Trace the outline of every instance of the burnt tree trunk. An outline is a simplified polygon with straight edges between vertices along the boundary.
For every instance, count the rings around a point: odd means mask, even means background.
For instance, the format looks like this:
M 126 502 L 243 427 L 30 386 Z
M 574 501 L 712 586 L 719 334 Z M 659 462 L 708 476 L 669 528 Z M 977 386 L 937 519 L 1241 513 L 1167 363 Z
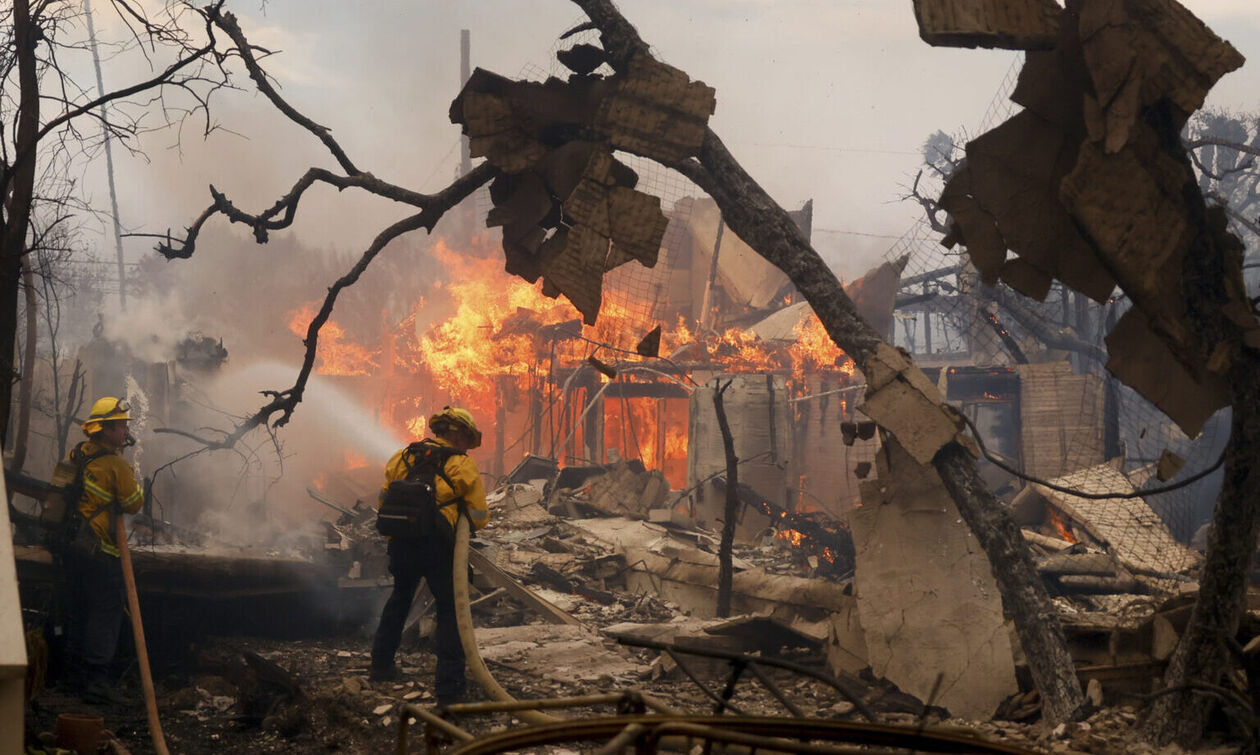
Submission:
M 726 481 L 723 523 L 718 555 L 719 560 L 718 590 L 716 611 L 719 618 L 728 618 L 731 613 L 733 582 L 733 547 L 736 519 L 739 513 L 738 480 L 738 460 L 734 447 L 734 440 L 724 408 L 723 395 L 732 382 L 728 381 L 724 384 L 715 386 L 714 397 L 715 410 L 724 448 L 726 467 Z
M 1175 742 L 1187 747 L 1196 745 L 1203 736 L 1210 707 L 1220 697 L 1206 690 L 1204 685 L 1217 686 L 1231 665 L 1228 646 L 1238 629 L 1260 525 L 1260 465 L 1255 462 L 1260 454 L 1260 391 L 1255 387 L 1258 365 L 1250 363 L 1234 369 L 1247 375 L 1233 375 L 1235 389 L 1230 443 L 1227 452 L 1222 489 L 1217 500 L 1199 592 L 1186 629 L 1165 673 L 1165 689 L 1176 690 L 1155 699 L 1144 723 L 1145 735 L 1156 744 Z
M 13 450 L 12 463 L 12 471 L 17 472 L 23 470 L 28 448 L 37 334 L 36 319 L 36 293 L 34 287 L 34 275 L 30 261 L 30 255 L 22 256 L 23 293 L 25 298 L 25 338 L 18 396 L 18 408 L 16 432 L 11 446 Z
M 20 89 L 14 143 L 12 171 L 0 179 L 6 181 L 0 194 L 3 198 L 3 221 L 0 225 L 0 445 L 7 445 L 13 381 L 15 377 L 15 354 L 18 302 L 20 288 L 21 260 L 27 249 L 27 236 L 33 199 L 36 170 L 36 150 L 39 128 L 39 86 L 35 48 L 40 36 L 39 29 L 31 22 L 29 0 L 15 0 L 13 10 L 14 37 Z
M 1036 571 L 1017 524 L 981 479 L 973 456 L 955 441 L 941 449 L 932 462 L 962 515 L 986 553 L 1007 609 L 1011 614 L 1032 675 L 1044 702 L 1043 715 L 1052 723 L 1080 717 L 1085 700 L 1067 648 L 1065 636 L 1042 579 Z M 859 315 L 835 275 L 807 241 L 793 221 L 736 162 L 715 134 L 709 132 L 699 157 L 703 170 L 680 168 L 712 196 L 722 211 L 728 227 L 762 256 L 785 272 L 811 305 L 833 341 L 865 371 L 883 340 Z
M 1166 335 L 1171 350 L 1189 364 L 1206 364 L 1211 352 L 1228 349 L 1228 380 L 1232 413 L 1230 441 L 1226 447 L 1223 481 L 1214 511 L 1212 528 L 1198 596 L 1182 639 L 1171 658 L 1164 680 L 1167 693 L 1154 700 L 1143 724 L 1143 735 L 1156 744 L 1175 742 L 1189 749 L 1202 740 L 1211 706 L 1221 697 L 1207 688 L 1218 687 L 1232 665 L 1229 648 L 1238 629 L 1260 527 L 1260 371 L 1260 353 L 1246 346 L 1240 325 L 1225 313 L 1231 301 L 1228 291 L 1230 278 L 1241 286 L 1242 245 L 1227 232 L 1224 210 L 1209 210 L 1179 139 L 1180 115 L 1168 107 L 1151 109 L 1146 118 L 1162 137 L 1167 152 L 1179 158 L 1186 178 L 1181 186 L 1195 238 L 1183 259 L 1180 292 L 1185 319 L 1196 340 L 1192 343 L 1178 343 Z

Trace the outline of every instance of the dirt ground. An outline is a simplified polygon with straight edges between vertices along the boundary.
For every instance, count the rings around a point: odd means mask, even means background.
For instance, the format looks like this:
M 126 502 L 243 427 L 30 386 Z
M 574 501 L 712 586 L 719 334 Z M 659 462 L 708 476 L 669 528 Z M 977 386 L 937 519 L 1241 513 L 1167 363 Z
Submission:
M 159 713 L 171 752 L 191 754 L 233 753 L 390 752 L 397 743 L 397 705 L 402 699 L 425 707 L 432 706 L 433 657 L 423 649 L 400 653 L 399 662 L 406 676 L 400 683 L 369 683 L 367 641 L 359 637 L 296 641 L 240 637 L 209 640 L 200 650 L 196 672 L 186 678 L 171 677 L 158 682 Z M 1051 730 L 1040 724 L 946 720 L 930 714 L 924 719 L 907 712 L 883 712 L 878 716 L 883 723 L 942 726 L 1041 752 L 1086 752 L 1100 755 L 1152 753 L 1152 749 L 1135 743 L 1132 728 L 1138 717 L 1133 709 L 1113 708 L 1099 712 L 1088 721 Z M 589 681 L 560 680 L 551 669 L 530 665 L 527 652 L 486 662 L 498 681 L 511 693 L 522 698 L 573 696 L 639 688 L 685 711 L 698 714 L 711 712 L 713 703 L 682 674 L 647 671 L 639 679 L 623 673 L 589 673 Z M 52 731 L 58 713 L 96 711 L 131 753 L 153 753 L 138 687 L 131 679 L 120 688 L 135 700 L 131 705 L 91 708 L 55 690 L 45 692 L 28 713 L 28 731 Z M 829 686 L 777 669 L 770 676 L 807 716 L 828 719 L 860 720 L 851 705 Z M 740 682 L 732 702 L 748 715 L 785 715 L 784 708 L 761 686 L 749 678 Z M 505 715 L 457 719 L 457 723 L 473 734 L 483 734 L 512 723 Z M 641 669 L 651 669 L 657 655 L 654 651 L 610 648 Z M 884 709 L 897 707 L 897 693 L 867 692 L 867 704 Z M 424 751 L 421 727 L 413 726 L 412 751 Z M 568 716 L 612 713 L 591 710 L 567 712 Z M 720 690 L 721 678 L 709 676 L 711 688 Z M 482 649 L 492 658 L 496 649 Z M 485 698 L 478 690 L 472 698 Z

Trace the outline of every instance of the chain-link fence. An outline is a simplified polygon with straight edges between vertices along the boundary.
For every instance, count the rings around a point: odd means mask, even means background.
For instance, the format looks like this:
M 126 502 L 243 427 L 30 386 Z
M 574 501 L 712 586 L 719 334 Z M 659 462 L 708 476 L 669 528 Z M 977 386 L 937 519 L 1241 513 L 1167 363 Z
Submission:
M 1056 283 L 1042 302 L 1030 299 L 1002 284 L 984 286 L 962 247 L 941 247 L 941 219 L 926 215 L 886 252 L 889 260 L 907 257 L 891 339 L 914 356 L 976 423 L 986 446 L 1030 476 L 1094 494 L 1160 488 L 1213 466 L 1229 436 L 1229 409 L 1216 413 L 1196 439 L 1187 438 L 1164 413 L 1106 372 L 1106 334 L 1131 304 L 1119 290 L 1101 304 Z M 1185 544 L 1208 519 L 1222 479 L 1219 470 L 1186 487 L 1132 499 L 1088 499 L 1059 495 L 1049 503 L 1073 510 L 1085 529 L 1104 521 L 1108 539 L 1148 555 L 1158 571 L 1177 572 L 1187 565 L 1184 550 L 1167 539 L 1169 533 Z M 927 167 L 916 187 L 926 199 L 938 195 L 945 173 L 963 157 L 965 137 L 928 142 L 939 153 L 944 141 L 949 153 L 929 155 L 940 171 Z M 1016 61 L 985 115 L 978 134 L 994 126 L 1017 110 L 1009 98 L 1022 61 Z M 1184 461 L 1184 467 L 1168 481 L 1159 480 L 1158 463 L 1172 454 Z

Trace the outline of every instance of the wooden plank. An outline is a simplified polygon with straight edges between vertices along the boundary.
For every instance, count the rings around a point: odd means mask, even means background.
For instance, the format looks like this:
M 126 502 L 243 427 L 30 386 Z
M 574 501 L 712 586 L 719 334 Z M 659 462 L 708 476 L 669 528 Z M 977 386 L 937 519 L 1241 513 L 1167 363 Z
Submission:
M 1051 49 L 1058 34 L 1060 7 L 1052 0 L 915 0 L 914 7 L 921 38 L 933 46 L 976 47 L 1026 50 Z
M 537 612 L 547 623 L 586 626 L 581 621 L 537 595 L 499 568 L 483 554 L 470 547 L 469 552 L 469 563 L 479 572 L 497 586 L 506 589 L 509 594 Z

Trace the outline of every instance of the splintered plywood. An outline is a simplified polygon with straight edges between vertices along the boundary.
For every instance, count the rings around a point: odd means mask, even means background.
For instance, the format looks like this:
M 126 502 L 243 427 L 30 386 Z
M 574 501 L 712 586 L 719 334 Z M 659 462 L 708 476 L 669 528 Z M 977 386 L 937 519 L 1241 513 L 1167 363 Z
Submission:
M 1176 124 L 1202 105 L 1207 92 L 1221 76 L 1242 64 L 1242 57 L 1175 0 L 1094 0 L 1075 4 L 1064 17 L 1054 49 L 1029 53 L 1012 99 L 1027 110 L 968 145 L 968 163 L 946 185 L 940 201 L 954 221 L 947 243 L 963 243 L 988 284 L 1003 280 L 1029 296 L 1044 296 L 1053 277 L 1101 302 L 1118 282 L 1152 321 L 1124 321 L 1109 336 L 1110 372 L 1166 411 L 1191 436 L 1224 400 L 1220 377 L 1232 346 L 1227 340 L 1207 344 L 1183 320 L 1187 284 L 1181 277 L 1186 250 L 1204 245 L 1200 234 L 1213 233 L 1212 245 L 1224 263 L 1225 313 L 1243 332 L 1246 343 L 1260 343 L 1260 331 L 1245 293 L 1234 240 L 1223 227 L 1190 211 L 1184 191 L 1195 180 L 1180 148 L 1158 135 L 1143 115 L 1162 100 L 1173 104 L 1163 113 Z M 1039 242 L 1056 229 L 1066 235 L 1046 245 Z M 1033 246 L 1021 249 L 1021 234 Z M 1020 256 L 1008 261 L 1008 248 Z
M 724 228 L 718 256 L 717 282 L 733 302 L 756 309 L 767 308 L 774 298 L 789 282 L 788 276 L 758 254 L 728 228 Z M 697 280 L 703 285 L 708 276 L 721 215 L 716 203 L 710 199 L 689 199 L 690 207 L 685 207 L 680 203 L 679 212 L 686 216 L 693 252 L 693 267 Z
M 595 323 L 602 300 L 602 278 L 609 249 L 609 240 L 590 227 L 582 225 L 576 225 L 565 231 L 560 231 L 543 245 L 544 273 L 545 277 L 544 294 L 554 296 L 551 290 L 564 294 L 583 315 L 583 321 L 589 325 Z
M 607 134 L 612 146 L 668 164 L 674 164 L 695 154 L 703 141 L 707 128 L 707 119 L 715 110 L 715 90 L 701 82 L 692 82 L 685 72 L 655 60 L 646 54 L 638 54 L 631 60 L 624 73 L 617 77 L 618 84 L 615 93 L 602 101 L 596 120 L 597 126 Z
M 1056 491 L 1038 483 L 1032 488 L 1054 506 L 1083 526 L 1090 534 L 1106 543 L 1125 567 L 1141 573 L 1176 573 L 1192 568 L 1200 562 L 1200 556 L 1176 540 L 1159 517 L 1142 498 L 1089 499 Z M 1049 480 L 1052 484 L 1090 494 L 1128 494 L 1136 491 L 1128 478 L 1109 464 L 1102 464 Z
M 1101 379 L 1095 375 L 1076 375 L 1067 361 L 1018 365 L 1020 380 L 1021 441 L 1024 473 L 1044 479 L 1103 462 L 1104 453 L 1103 407 L 1105 392 Z
M 668 222 L 660 207 L 660 198 L 624 187 L 614 186 L 608 190 L 608 213 L 610 225 L 610 238 L 613 244 L 613 253 L 618 256 L 610 259 L 607 265 L 609 269 L 632 259 L 649 268 L 655 266 Z
M 885 343 L 880 343 L 873 356 L 860 366 L 867 379 L 867 392 L 858 410 L 895 435 L 902 445 L 918 463 L 928 464 L 940 449 L 955 439 L 962 424 L 951 409 L 944 405 L 939 391 L 911 361 L 905 353 Z
M 1157 153 L 1139 156 L 1133 149 L 1109 155 L 1096 145 L 1087 143 L 1081 146 L 1075 168 L 1062 180 L 1061 195 L 1064 203 L 1102 258 L 1108 260 L 1113 268 L 1121 271 L 1121 282 L 1128 289 L 1138 286 L 1146 292 L 1169 288 L 1179 270 L 1175 268 L 1186 248 L 1191 222 L 1182 192 L 1187 175 L 1180 164 L 1171 157 Z
M 862 482 L 862 505 L 849 513 L 856 554 L 855 582 L 861 626 L 866 640 L 867 656 L 875 676 L 889 679 L 903 690 L 926 701 L 932 693 L 938 673 L 944 675 L 935 703 L 948 709 L 953 716 L 987 720 L 1003 699 L 1018 690 L 1009 633 L 1003 617 L 1000 596 L 986 556 L 964 523 L 938 475 L 931 467 L 918 464 L 894 441 L 885 445 L 877 457 L 878 479 Z
M 1093 139 L 1104 141 L 1109 152 L 1119 151 L 1128 140 L 1130 130 L 1143 108 L 1164 96 L 1187 114 L 1201 107 L 1208 91 L 1223 75 L 1243 65 L 1243 57 L 1176 0 L 1105 0 L 1080 3 L 1079 32 L 1085 62 L 1093 84 L 1093 93 L 1086 95 L 1086 111 Z
M 952 180 L 942 199 L 942 206 L 953 213 L 953 207 L 967 201 L 959 193 L 965 190 L 976 209 L 956 216 L 972 258 L 987 285 L 995 285 L 999 279 L 1028 296 L 1042 300 L 1055 277 L 1099 302 L 1107 300 L 1115 285 L 1059 199 L 1059 184 L 1074 166 L 1078 149 L 1070 134 L 1052 122 L 1030 112 L 1023 112 L 967 144 L 966 175 Z M 981 223 L 993 227 L 985 232 L 975 227 Z M 1007 249 L 1019 256 L 1008 261 Z
M 914 0 L 914 8 L 921 38 L 927 43 L 935 46 L 996 48 L 1022 50 L 1048 49 L 1053 46 L 1058 29 L 1062 8 L 1053 0 Z
M 1229 404 L 1229 388 L 1224 378 L 1204 370 L 1197 379 L 1172 355 L 1167 346 L 1150 328 L 1145 316 L 1134 307 L 1123 315 L 1107 337 L 1108 358 L 1106 369 L 1118 379 L 1133 388 L 1167 415 L 1189 438 L 1197 437 L 1208 419 L 1218 410 Z

